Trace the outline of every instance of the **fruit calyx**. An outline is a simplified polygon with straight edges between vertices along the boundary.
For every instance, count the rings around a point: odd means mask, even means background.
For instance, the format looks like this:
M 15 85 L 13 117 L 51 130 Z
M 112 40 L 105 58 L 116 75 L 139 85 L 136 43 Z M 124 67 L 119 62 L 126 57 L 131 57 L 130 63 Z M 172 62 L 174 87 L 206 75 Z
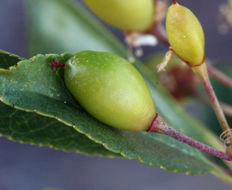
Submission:
M 206 59 L 206 57 L 205 55 L 201 63 L 199 64 L 195 64 L 193 65 L 185 61 L 185 62 L 188 66 L 192 68 L 197 67 L 198 67 L 204 64 Z M 178 56 L 178 55 L 177 54 L 177 56 Z

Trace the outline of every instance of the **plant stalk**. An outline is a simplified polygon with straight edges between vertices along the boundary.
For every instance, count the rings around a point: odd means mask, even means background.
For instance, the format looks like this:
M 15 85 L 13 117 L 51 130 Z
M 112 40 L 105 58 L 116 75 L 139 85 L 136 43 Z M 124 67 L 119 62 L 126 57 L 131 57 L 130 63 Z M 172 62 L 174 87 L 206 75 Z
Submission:
M 211 83 L 209 79 L 206 63 L 205 62 L 200 65 L 192 68 L 193 71 L 196 75 L 201 81 L 202 82 L 207 94 L 211 105 L 214 110 L 220 124 L 224 132 L 225 131 L 229 131 L 230 129 L 229 125 L 226 119 L 223 111 L 220 105 L 218 100 Z M 232 154 L 231 148 L 232 146 L 232 140 L 229 145 L 229 147 L 227 147 L 227 152 L 230 154 Z M 228 133 L 227 137 L 228 139 L 232 139 L 232 134 L 230 133 Z
M 164 119 L 157 114 L 147 131 L 150 132 L 156 133 L 160 133 L 174 138 L 177 140 L 189 145 L 202 151 L 209 154 L 225 160 L 232 161 L 232 155 L 227 154 L 221 151 L 215 149 L 201 142 L 191 138 L 180 132 L 176 130 L 169 126 L 168 125 L 164 120 Z

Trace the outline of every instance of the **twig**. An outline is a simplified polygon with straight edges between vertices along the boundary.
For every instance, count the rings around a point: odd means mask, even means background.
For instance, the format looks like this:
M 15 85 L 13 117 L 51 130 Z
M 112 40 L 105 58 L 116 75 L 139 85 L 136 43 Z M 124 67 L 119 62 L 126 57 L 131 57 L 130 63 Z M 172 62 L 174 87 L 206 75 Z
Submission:
M 221 151 L 215 149 L 201 142 L 191 138 L 180 132 L 176 130 L 171 127 L 157 114 L 148 130 L 147 131 L 149 132 L 160 133 L 171 137 L 176 139 L 177 140 L 196 148 L 204 152 L 217 157 L 225 160 L 232 161 L 232 155 L 227 154 Z
M 193 72 L 195 73 L 202 82 L 207 94 L 211 105 L 214 110 L 221 127 L 222 127 L 223 131 L 227 131 L 230 130 L 229 124 L 228 123 L 226 119 L 223 111 L 220 105 L 216 95 L 209 79 L 206 63 L 205 62 L 200 65 L 196 67 L 192 67 Z M 230 144 L 227 148 L 228 153 L 232 154 L 232 142 L 228 143 Z M 232 135 L 230 132 L 228 135 L 228 139 L 232 139 Z

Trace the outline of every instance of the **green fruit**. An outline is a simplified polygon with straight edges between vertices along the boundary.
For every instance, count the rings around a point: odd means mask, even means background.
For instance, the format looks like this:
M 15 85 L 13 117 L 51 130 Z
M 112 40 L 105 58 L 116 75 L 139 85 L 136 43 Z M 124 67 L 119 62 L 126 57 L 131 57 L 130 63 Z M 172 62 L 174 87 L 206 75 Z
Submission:
M 99 17 L 106 22 L 114 26 L 123 30 L 135 31 L 142 32 L 150 28 L 154 20 L 154 5 L 153 0 L 84 0 L 84 1 L 91 10 Z
M 205 44 L 204 37 L 204 33 L 200 23 L 193 13 L 187 8 L 176 3 L 176 4 L 170 6 L 168 9 L 166 21 L 166 29 L 169 42 L 171 46 L 177 55 L 183 60 L 193 66 L 201 64 L 204 58 L 204 48 Z
M 83 107 L 93 116 L 104 123 L 113 127 L 127 130 L 138 131 L 144 131 L 149 127 L 155 115 L 155 106 L 148 88 L 144 80 L 140 74 L 129 62 L 122 58 L 113 54 L 101 52 L 84 51 L 76 54 L 68 61 L 65 67 L 65 73 L 64 75 L 66 86 Z

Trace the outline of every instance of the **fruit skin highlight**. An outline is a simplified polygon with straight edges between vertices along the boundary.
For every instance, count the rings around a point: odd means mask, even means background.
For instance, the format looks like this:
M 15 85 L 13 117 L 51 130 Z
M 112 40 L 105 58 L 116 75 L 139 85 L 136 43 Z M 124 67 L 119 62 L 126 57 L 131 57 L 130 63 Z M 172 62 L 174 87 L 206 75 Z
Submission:
M 92 11 L 99 17 L 106 22 L 120 29 L 124 30 L 142 32 L 149 29 L 152 25 L 154 20 L 154 4 L 153 0 L 84 0 L 84 1 L 91 11 Z
M 143 78 L 137 70 L 126 60 L 116 55 L 110 53 L 89 51 L 83 51 L 76 54 L 70 59 L 68 61 L 65 67 L 64 76 L 66 85 L 72 94 L 85 109 L 93 116 L 100 121 L 108 125 L 116 128 L 134 131 L 145 131 L 150 125 L 156 114 L 154 103 L 149 90 Z
M 194 14 L 187 8 L 176 3 L 177 4 L 172 4 L 168 9 L 166 21 L 166 29 L 169 43 L 174 51 L 180 58 L 191 66 L 193 66 L 200 65 L 204 60 L 204 50 L 205 46 L 204 33 L 202 27 L 200 23 Z

